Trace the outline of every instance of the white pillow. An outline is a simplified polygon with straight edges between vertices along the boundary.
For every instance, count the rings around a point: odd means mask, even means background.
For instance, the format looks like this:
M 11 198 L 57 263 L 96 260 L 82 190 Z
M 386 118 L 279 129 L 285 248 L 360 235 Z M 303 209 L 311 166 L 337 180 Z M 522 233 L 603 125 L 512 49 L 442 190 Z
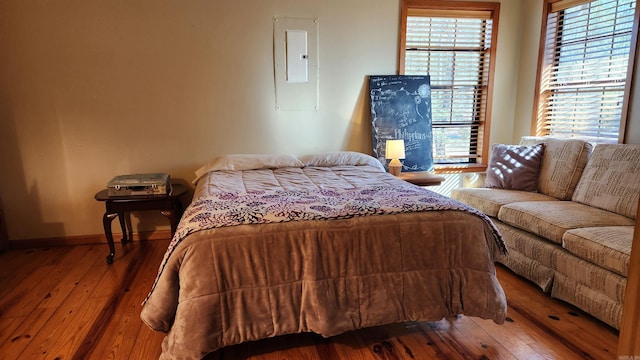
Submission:
M 332 152 L 316 154 L 304 155 L 299 158 L 306 166 L 313 166 L 326 167 L 342 165 L 367 166 L 373 166 L 385 171 L 384 167 L 379 160 L 369 155 L 363 153 L 348 151 L 339 151 L 337 152 Z
M 303 167 L 304 163 L 296 157 L 288 154 L 226 154 L 215 158 L 211 161 L 195 171 L 196 178 L 193 181 L 194 184 L 205 174 L 212 171 L 231 170 L 245 170 L 262 169 L 286 167 Z

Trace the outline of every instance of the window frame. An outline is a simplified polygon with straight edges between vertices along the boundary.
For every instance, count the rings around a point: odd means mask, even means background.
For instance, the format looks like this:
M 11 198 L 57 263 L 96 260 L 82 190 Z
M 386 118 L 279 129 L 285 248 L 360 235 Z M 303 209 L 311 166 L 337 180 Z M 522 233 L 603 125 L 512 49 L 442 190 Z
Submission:
M 434 10 L 451 17 L 468 17 L 469 13 L 489 12 L 492 22 L 491 45 L 489 52 L 490 63 L 488 67 L 488 72 L 486 90 L 486 102 L 483 119 L 478 126 L 478 141 L 477 148 L 480 152 L 476 163 L 444 164 L 435 164 L 435 173 L 481 172 L 486 170 L 489 158 L 489 147 L 493 94 L 499 23 L 500 3 L 496 2 L 487 2 L 440 0 L 401 0 L 400 38 L 399 43 L 398 74 L 405 75 L 405 63 L 407 20 L 409 10 Z
M 538 115 L 541 110 L 541 83 L 543 75 L 545 63 L 545 51 L 547 40 L 547 30 L 549 15 L 560 10 L 553 11 L 553 8 L 558 6 L 559 3 L 565 2 L 568 4 L 560 7 L 563 9 L 591 2 L 596 0 L 544 0 L 542 17 L 541 21 L 540 38 L 538 53 L 538 59 L 535 82 L 531 128 L 530 132 L 533 136 L 540 134 L 539 129 L 541 125 L 538 120 Z M 630 45 L 628 64 L 623 97 L 623 103 L 621 109 L 619 130 L 617 143 L 625 143 L 626 139 L 626 126 L 629 120 L 629 108 L 631 89 L 635 64 L 635 57 L 637 52 L 638 38 L 638 28 L 640 16 L 640 5 L 639 0 L 635 0 L 636 2 Z

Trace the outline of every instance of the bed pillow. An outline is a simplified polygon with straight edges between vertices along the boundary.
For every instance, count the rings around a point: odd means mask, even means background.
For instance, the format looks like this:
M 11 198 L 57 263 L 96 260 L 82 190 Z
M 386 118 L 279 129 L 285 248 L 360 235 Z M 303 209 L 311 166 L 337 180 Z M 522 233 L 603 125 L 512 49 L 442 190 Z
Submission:
M 496 144 L 492 147 L 489 165 L 487 169 L 487 175 L 485 180 L 484 187 L 536 192 L 540 166 L 545 145 L 541 143 L 535 145 L 527 146 Z
M 385 171 L 384 167 L 379 160 L 369 155 L 363 153 L 348 151 L 338 151 L 336 152 L 331 152 L 306 155 L 301 156 L 300 159 L 304 164 L 306 166 L 328 167 L 341 165 L 366 166 L 373 166 Z
M 196 183 L 202 176 L 211 171 L 232 170 L 245 170 L 264 169 L 286 167 L 303 167 L 304 165 L 301 160 L 294 156 L 286 154 L 228 154 L 226 155 L 218 156 L 208 163 L 204 165 L 195 172 L 196 178 L 192 183 Z

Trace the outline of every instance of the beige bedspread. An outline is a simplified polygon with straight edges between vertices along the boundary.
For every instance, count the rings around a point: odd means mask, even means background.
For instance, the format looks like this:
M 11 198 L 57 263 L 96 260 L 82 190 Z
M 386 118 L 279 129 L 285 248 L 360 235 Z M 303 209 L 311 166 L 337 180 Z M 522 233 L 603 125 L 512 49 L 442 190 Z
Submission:
M 156 282 L 143 307 L 141 318 L 152 329 L 165 332 L 162 359 L 198 359 L 223 346 L 290 333 L 311 332 L 329 336 L 364 327 L 414 320 L 432 321 L 459 314 L 490 319 L 502 324 L 506 314 L 506 300 L 502 289 L 496 278 L 493 260 L 503 250 L 501 241 L 483 218 L 465 211 L 439 210 L 350 217 L 344 219 L 291 221 L 216 227 L 191 233 L 175 243 L 169 250 Z M 242 193 L 278 189 L 346 189 L 371 186 L 414 187 L 376 168 L 365 166 L 342 166 L 329 168 L 288 168 L 268 170 L 211 172 L 199 180 L 194 200 L 221 192 Z

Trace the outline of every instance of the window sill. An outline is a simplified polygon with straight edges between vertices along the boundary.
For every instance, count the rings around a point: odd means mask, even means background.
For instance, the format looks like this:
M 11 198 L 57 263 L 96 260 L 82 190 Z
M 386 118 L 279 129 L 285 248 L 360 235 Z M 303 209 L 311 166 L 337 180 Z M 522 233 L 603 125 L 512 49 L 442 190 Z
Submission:
M 443 164 L 441 165 L 435 165 L 433 173 L 438 174 L 454 174 L 458 173 L 481 172 L 486 172 L 487 164 Z

